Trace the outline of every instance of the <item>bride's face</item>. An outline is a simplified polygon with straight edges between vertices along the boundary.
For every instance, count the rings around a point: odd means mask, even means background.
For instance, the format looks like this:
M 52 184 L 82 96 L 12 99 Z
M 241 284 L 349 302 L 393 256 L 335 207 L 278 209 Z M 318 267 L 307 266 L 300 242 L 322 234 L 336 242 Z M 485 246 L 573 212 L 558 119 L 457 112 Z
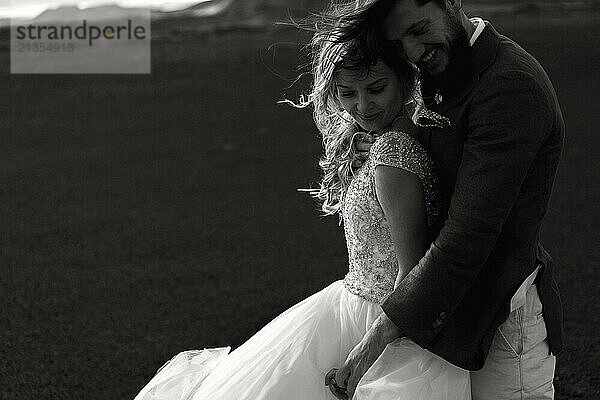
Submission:
M 342 106 L 365 131 L 378 132 L 391 126 L 392 122 L 399 116 L 402 110 L 402 86 L 396 73 L 383 62 L 379 60 L 376 65 L 372 67 L 366 77 L 364 71 L 344 69 L 337 72 L 334 79 L 337 97 Z

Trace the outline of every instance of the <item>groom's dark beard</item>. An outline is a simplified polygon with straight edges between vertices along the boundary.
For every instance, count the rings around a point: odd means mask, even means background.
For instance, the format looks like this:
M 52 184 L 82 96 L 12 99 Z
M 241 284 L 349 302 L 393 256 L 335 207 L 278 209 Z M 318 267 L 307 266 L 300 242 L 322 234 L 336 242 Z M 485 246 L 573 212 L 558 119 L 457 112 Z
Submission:
M 458 93 L 467 83 L 471 73 L 470 66 L 471 49 L 469 45 L 469 39 L 465 30 L 454 17 L 449 17 L 449 26 L 451 30 L 450 38 L 449 58 L 449 62 L 445 70 L 441 73 L 433 76 L 423 69 L 420 73 L 421 77 L 421 84 L 423 96 L 426 98 L 438 92 L 446 96 Z

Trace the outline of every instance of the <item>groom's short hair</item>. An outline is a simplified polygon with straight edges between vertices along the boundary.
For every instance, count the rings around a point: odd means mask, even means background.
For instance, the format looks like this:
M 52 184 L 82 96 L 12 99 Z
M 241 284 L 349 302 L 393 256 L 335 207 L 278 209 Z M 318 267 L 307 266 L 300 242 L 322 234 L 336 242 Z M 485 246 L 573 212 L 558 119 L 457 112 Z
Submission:
M 433 1 L 434 2 L 439 3 L 437 4 L 443 7 L 445 4 L 445 0 L 413 0 L 417 5 L 422 6 Z M 398 1 L 403 1 L 401 0 L 395 0 Z
M 359 47 L 368 48 L 372 47 L 374 41 L 382 44 L 387 42 L 383 23 L 398 1 L 412 1 L 419 6 L 434 2 L 443 9 L 447 9 L 447 0 L 356 0 L 353 5 L 353 2 L 341 3 L 333 6 L 333 8 L 324 14 L 326 20 L 332 21 L 335 26 L 332 33 L 333 41 L 339 43 L 354 41 L 359 44 Z
M 392 5 L 399 1 L 411 1 L 409 0 L 356 0 L 355 4 L 357 8 L 365 6 L 373 5 L 372 4 L 386 1 L 392 4 Z M 422 6 L 433 1 L 434 2 L 443 7 L 445 4 L 445 0 L 411 0 L 414 1 L 418 6 Z
M 414 1 L 415 5 L 421 6 L 425 5 L 431 2 L 435 2 L 442 8 L 446 8 L 446 0 L 356 0 L 355 4 L 357 8 L 369 8 L 376 3 L 386 3 L 382 8 L 390 10 L 397 2 L 402 1 Z
M 412 1 L 419 6 L 425 5 L 431 2 L 434 2 L 443 9 L 447 9 L 447 0 L 355 0 L 355 8 L 345 8 L 346 12 L 342 11 L 342 15 L 339 15 L 340 21 L 344 21 L 343 28 L 340 29 L 341 36 L 345 39 L 353 39 L 357 36 L 361 36 L 357 33 L 367 30 L 374 29 L 381 38 L 384 36 L 382 30 L 383 26 L 383 22 L 396 4 L 398 1 Z

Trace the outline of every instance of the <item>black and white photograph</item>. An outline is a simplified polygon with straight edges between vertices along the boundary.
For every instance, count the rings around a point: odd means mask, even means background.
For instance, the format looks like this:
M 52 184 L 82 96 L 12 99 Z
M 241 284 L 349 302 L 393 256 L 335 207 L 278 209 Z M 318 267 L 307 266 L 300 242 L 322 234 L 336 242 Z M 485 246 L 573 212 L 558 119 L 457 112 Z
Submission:
M 0 0 L 0 400 L 589 400 L 600 399 L 600 206 L 600 0 Z

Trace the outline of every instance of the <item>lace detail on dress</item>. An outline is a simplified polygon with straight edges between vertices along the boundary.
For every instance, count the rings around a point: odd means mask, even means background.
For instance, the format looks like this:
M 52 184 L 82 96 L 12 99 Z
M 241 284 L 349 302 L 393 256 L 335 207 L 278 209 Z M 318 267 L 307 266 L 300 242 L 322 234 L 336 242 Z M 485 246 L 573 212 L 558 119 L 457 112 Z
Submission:
M 416 119 L 416 125 L 423 127 L 428 127 L 447 128 L 451 126 L 451 121 L 446 117 L 426 108 L 422 108 L 418 113 Z
M 376 197 L 375 186 L 375 169 L 377 165 L 385 165 L 403 169 L 413 173 L 419 177 L 422 183 L 425 197 L 428 227 L 432 225 L 439 216 L 439 198 L 436 178 L 434 174 L 432 161 L 418 142 L 405 133 L 387 132 L 377 139 L 371 148 L 369 157 L 352 179 L 346 193 L 342 210 L 342 214 L 349 258 L 349 271 L 344 280 L 344 284 L 349 291 L 367 300 L 379 303 L 392 291 L 398 271 L 397 262 L 388 223 Z

